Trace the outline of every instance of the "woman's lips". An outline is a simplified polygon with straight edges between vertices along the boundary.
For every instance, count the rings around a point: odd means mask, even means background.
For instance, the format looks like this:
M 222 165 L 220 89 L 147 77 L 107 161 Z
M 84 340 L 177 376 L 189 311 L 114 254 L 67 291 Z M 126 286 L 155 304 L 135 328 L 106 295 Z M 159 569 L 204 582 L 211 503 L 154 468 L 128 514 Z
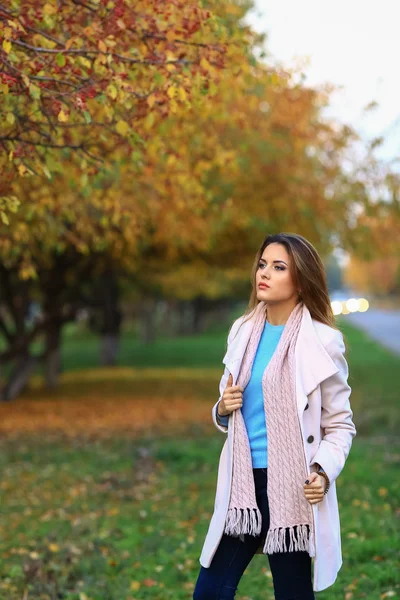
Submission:
M 257 286 L 261 289 L 269 289 L 270 286 L 269 286 L 265 284 L 260 284 Z

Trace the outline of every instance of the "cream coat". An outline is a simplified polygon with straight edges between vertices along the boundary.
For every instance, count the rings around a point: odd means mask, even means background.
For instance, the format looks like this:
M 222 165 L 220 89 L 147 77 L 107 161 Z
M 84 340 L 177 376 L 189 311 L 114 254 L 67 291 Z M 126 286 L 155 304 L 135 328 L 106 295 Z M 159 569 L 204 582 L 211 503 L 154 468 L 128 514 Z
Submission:
M 351 389 L 347 382 L 348 376 L 348 366 L 344 356 L 345 348 L 342 333 L 312 318 L 308 308 L 303 304 L 303 314 L 295 351 L 296 375 L 296 394 L 299 420 L 301 425 L 304 450 L 309 472 L 317 470 L 315 463 L 319 463 L 327 473 L 331 483 L 329 490 L 321 502 L 311 504 L 315 523 L 315 541 L 316 555 L 313 559 L 313 591 L 320 591 L 332 585 L 342 564 L 340 523 L 335 481 L 343 468 L 356 432 L 349 400 Z M 222 448 L 219 463 L 214 510 L 199 560 L 203 567 L 209 567 L 222 537 L 229 503 L 232 473 L 232 435 L 228 435 Z M 227 351 L 223 359 L 225 367 L 219 386 L 220 397 L 212 409 L 212 418 L 217 429 L 226 434 L 234 424 L 235 411 L 230 414 L 228 427 L 219 424 L 216 417 L 216 411 L 231 372 L 235 385 L 256 312 L 265 306 L 264 301 L 260 301 L 250 319 L 239 329 L 243 316 L 234 322 L 228 336 Z M 262 554 L 262 543 L 256 553 Z M 309 436 L 313 436 L 312 442 L 308 441 Z

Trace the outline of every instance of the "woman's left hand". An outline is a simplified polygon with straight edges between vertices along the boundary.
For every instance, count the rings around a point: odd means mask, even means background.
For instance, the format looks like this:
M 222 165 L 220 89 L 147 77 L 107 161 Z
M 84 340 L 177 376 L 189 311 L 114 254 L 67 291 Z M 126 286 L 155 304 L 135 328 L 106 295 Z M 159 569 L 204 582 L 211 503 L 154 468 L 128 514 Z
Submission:
M 310 504 L 318 503 L 323 499 L 326 486 L 326 482 L 325 478 L 320 475 L 316 472 L 311 472 L 307 478 L 307 481 L 309 481 L 309 484 L 304 483 L 304 491 L 306 499 L 308 500 Z

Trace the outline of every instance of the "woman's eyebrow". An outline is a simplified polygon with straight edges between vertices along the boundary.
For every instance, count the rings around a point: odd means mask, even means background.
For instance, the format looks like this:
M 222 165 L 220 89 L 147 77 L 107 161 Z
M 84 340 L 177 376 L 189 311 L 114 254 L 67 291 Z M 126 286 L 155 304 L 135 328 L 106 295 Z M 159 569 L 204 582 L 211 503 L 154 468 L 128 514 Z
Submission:
M 286 264 L 283 260 L 275 260 L 271 262 L 276 263 L 280 262 L 284 263 L 287 267 L 287 262 Z M 264 262 L 268 262 L 265 259 L 261 258 L 260 260 Z

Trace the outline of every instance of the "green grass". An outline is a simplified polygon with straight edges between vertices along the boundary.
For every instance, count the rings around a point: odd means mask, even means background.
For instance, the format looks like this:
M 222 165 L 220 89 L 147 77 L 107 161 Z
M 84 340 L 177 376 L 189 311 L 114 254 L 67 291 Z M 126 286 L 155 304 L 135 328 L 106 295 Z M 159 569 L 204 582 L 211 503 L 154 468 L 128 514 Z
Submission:
M 190 599 L 200 566 L 198 560 L 213 508 L 219 455 L 226 435 L 214 428 L 210 415 L 206 422 L 192 424 L 181 434 L 148 435 L 139 439 L 111 433 L 108 438 L 96 439 L 81 435 L 72 440 L 59 434 L 0 437 L 0 600 L 179 600 Z M 400 486 L 398 465 L 400 456 L 398 394 L 400 387 L 400 360 L 343 321 L 343 329 L 348 341 L 352 408 L 358 433 L 343 471 L 337 481 L 342 537 L 343 564 L 335 584 L 316 596 L 323 600 L 399 598 L 400 594 L 399 565 L 399 513 Z M 108 395 L 115 393 L 115 410 L 118 410 L 118 392 L 131 393 L 133 403 L 137 394 L 161 394 L 165 401 L 173 394 L 183 394 L 192 402 L 203 402 L 210 408 L 215 401 L 221 355 L 225 343 L 224 334 L 210 334 L 198 339 L 158 340 L 145 359 L 139 342 L 129 350 L 131 356 L 140 356 L 143 366 L 163 367 L 166 378 L 137 381 L 115 381 L 107 387 L 103 381 L 81 382 L 76 371 L 76 381 L 68 383 L 68 394 L 87 392 Z M 239 584 L 237 600 L 273 600 L 273 587 L 267 556 L 255 555 Z M 170 366 L 180 365 L 182 355 L 187 366 L 200 368 L 204 379 L 176 378 L 171 387 Z M 79 349 L 81 359 L 88 347 L 68 339 L 64 350 L 66 358 Z M 69 367 L 80 363 L 76 357 Z M 139 366 L 135 359 L 130 365 Z
M 54 589 L 62 591 L 62 598 L 75 599 L 189 599 L 200 566 L 198 559 L 212 512 L 215 492 L 217 458 L 224 440 L 224 434 L 195 427 L 191 434 L 177 439 L 112 439 L 100 442 L 75 441 L 68 443 L 60 439 L 28 439 L 1 443 L 2 492 L 3 496 L 0 524 L 1 541 L 0 597 L 6 599 L 22 598 L 24 588 L 29 589 L 31 599 L 53 598 Z M 355 598 L 379 599 L 385 591 L 399 589 L 397 576 L 399 539 L 395 516 L 399 498 L 398 467 L 400 448 L 398 441 L 377 437 L 357 440 L 341 475 L 337 480 L 342 529 L 343 565 L 335 585 L 317 595 L 325 600 L 343 598 L 350 590 Z M 256 555 L 245 572 L 239 587 L 238 599 L 273 599 L 272 582 L 267 557 Z M 141 458 L 139 448 L 147 448 L 148 456 Z

